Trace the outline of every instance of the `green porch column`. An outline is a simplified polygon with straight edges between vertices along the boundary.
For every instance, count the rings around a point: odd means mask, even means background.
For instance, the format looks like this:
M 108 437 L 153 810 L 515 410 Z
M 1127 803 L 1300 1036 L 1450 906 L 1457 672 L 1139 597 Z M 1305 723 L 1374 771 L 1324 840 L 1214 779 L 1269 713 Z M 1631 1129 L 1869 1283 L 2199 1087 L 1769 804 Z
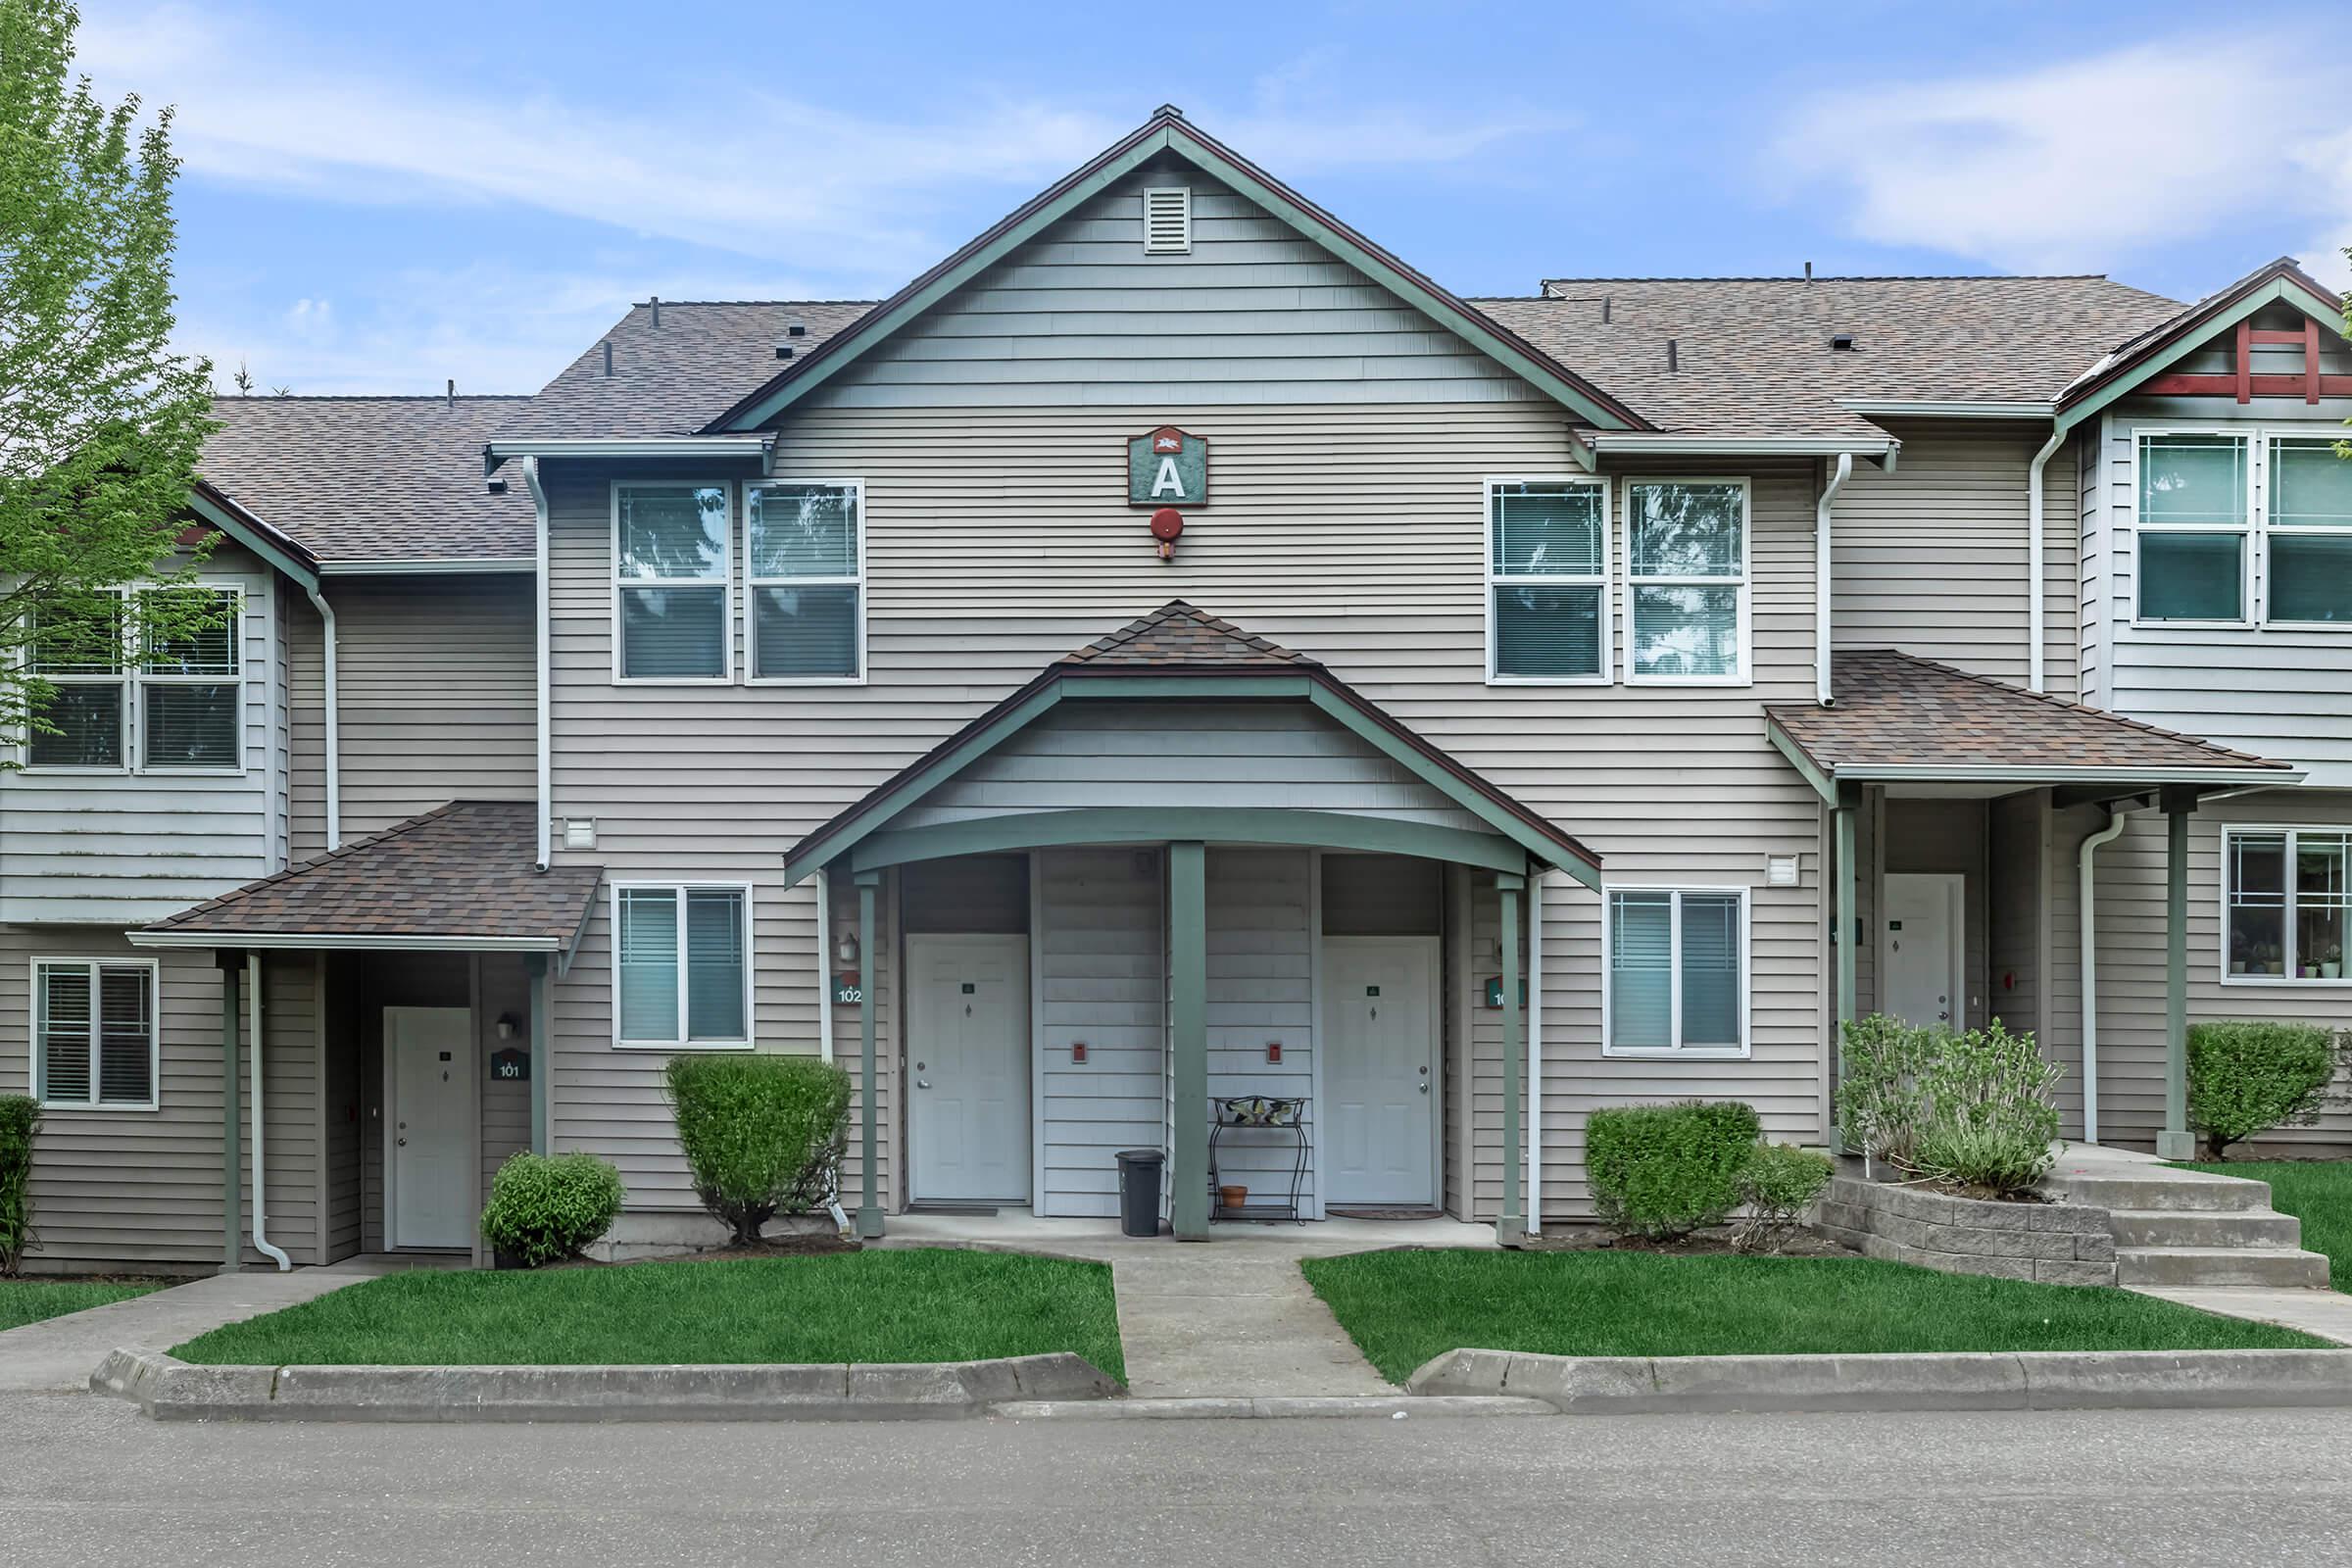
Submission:
M 884 1234 L 884 1217 L 878 1195 L 878 1142 L 876 1031 L 877 994 L 876 910 L 880 871 L 858 872 L 860 985 L 861 1075 L 859 1083 L 861 1121 L 861 1196 L 856 1221 L 857 1234 L 863 1239 L 878 1239 Z
M 1172 1231 L 1181 1240 L 1205 1240 L 1208 1234 L 1205 899 L 1205 848 L 1202 842 L 1176 842 L 1169 845 L 1169 918 L 1168 937 L 1172 1067 L 1172 1145 L 1169 1161 Z
M 2181 1160 L 2194 1158 L 2194 1143 L 2186 1122 L 2186 945 L 2188 827 L 2197 801 L 2193 789 L 2168 786 L 2160 795 L 2167 825 L 2166 901 L 2166 1005 L 2165 1122 L 2156 1142 L 2160 1158 Z
M 548 1116 L 552 1087 L 549 1081 L 553 960 L 549 956 L 533 954 L 526 956 L 529 985 L 530 1029 L 529 1063 L 531 1152 L 542 1154 L 552 1152 L 552 1130 Z
M 222 998 L 222 1053 L 221 1085 L 223 1104 L 223 1256 L 220 1272 L 232 1274 L 241 1268 L 242 1196 L 242 1113 L 240 1088 L 240 985 L 241 969 L 234 963 L 235 955 L 226 955 L 220 968 Z
M 1527 1175 L 1521 1126 L 1523 1049 L 1519 1003 L 1521 904 L 1527 880 L 1521 874 L 1497 873 L 1500 906 L 1502 1046 L 1502 1151 L 1503 1189 L 1495 1235 L 1506 1248 L 1522 1245 L 1526 1238 L 1523 1191 Z

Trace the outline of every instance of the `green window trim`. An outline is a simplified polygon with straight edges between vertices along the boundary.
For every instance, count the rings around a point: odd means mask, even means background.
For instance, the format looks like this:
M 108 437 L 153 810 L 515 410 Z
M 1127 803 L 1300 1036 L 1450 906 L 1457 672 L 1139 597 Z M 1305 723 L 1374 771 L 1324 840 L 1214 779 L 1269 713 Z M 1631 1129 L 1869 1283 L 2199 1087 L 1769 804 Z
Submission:
M 1610 579 L 1611 508 L 1608 481 L 1581 475 L 1493 477 L 1486 482 L 1486 598 L 1488 680 L 1495 684 L 1607 684 L 1613 677 Z
M 1750 912 L 1747 889 L 1736 887 L 1609 884 L 1603 892 L 1603 1056 L 1703 1059 L 1746 1057 L 1749 1054 Z
M 749 1050 L 754 1042 L 752 888 L 744 883 L 627 881 L 612 885 L 612 1043 L 617 1050 Z
M 2221 981 L 2230 986 L 2344 986 L 2347 942 L 2352 942 L 2352 827 L 2312 825 L 2271 826 L 2233 824 L 2224 829 L 2222 848 L 2222 904 Z

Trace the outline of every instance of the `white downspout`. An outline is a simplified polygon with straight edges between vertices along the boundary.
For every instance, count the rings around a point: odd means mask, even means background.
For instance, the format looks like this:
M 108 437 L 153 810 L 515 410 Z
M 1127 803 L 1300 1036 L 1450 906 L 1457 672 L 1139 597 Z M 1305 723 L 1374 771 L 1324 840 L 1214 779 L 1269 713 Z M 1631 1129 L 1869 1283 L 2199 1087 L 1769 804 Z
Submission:
M 550 631 L 550 547 L 549 507 L 536 457 L 523 457 L 519 463 L 534 506 L 536 721 L 537 869 L 546 870 L 552 859 L 552 808 Z
M 818 992 L 818 1032 L 821 1060 L 830 1063 L 835 1057 L 833 1000 L 829 971 L 832 943 L 831 932 L 829 872 L 819 868 L 814 877 L 816 905 L 816 977 Z
M 1527 1120 L 1527 1191 L 1523 1207 L 1525 1231 L 1531 1236 L 1541 1233 L 1541 1197 L 1543 1189 L 1543 1063 L 1541 1023 L 1544 998 L 1543 946 L 1543 868 L 1535 867 L 1527 879 L 1528 971 L 1529 1002 L 1527 1027 L 1528 1076 Z
M 2028 584 L 2029 631 L 2029 689 L 2036 694 L 2045 690 L 2044 518 L 2044 467 L 2064 440 L 2067 427 L 2054 424 L 2053 433 L 2034 457 L 2029 467 L 2029 572 Z
M 1816 562 L 1816 585 L 1815 667 L 1817 704 L 1825 708 L 1834 704 L 1831 646 L 1833 631 L 1832 515 L 1835 499 L 1852 472 L 1853 454 L 1838 453 L 1834 468 L 1817 502 L 1815 542 Z
M 338 637 L 336 615 L 318 587 L 311 586 L 306 589 L 310 601 L 319 614 L 322 627 L 324 764 L 325 782 L 325 832 L 328 851 L 341 848 L 339 775 Z
M 261 963 L 258 952 L 246 952 L 246 978 L 250 1071 L 251 1226 L 251 1239 L 256 1249 L 274 1261 L 281 1272 L 291 1271 L 289 1256 L 268 1240 L 266 1208 L 263 1017 Z
M 2117 839 L 2128 826 L 2128 812 L 2112 811 L 2107 825 L 2088 836 L 2080 848 L 2079 860 L 2081 1039 L 2083 1104 L 2083 1142 L 2094 1145 L 2099 1141 L 2096 1015 L 2097 1011 L 2094 914 L 2094 856 L 2097 849 Z

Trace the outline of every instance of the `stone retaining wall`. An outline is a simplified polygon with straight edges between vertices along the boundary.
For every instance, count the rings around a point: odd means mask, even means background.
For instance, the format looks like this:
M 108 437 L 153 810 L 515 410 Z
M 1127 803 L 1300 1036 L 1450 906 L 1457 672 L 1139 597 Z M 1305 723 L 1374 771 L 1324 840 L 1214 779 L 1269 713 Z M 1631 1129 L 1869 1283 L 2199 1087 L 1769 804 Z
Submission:
M 1982 1200 L 1841 1175 L 1832 1179 L 1811 1223 L 1822 1235 L 1870 1256 L 1949 1272 L 2074 1285 L 2114 1285 L 2117 1281 L 2116 1248 L 2107 1210 L 2090 1205 Z

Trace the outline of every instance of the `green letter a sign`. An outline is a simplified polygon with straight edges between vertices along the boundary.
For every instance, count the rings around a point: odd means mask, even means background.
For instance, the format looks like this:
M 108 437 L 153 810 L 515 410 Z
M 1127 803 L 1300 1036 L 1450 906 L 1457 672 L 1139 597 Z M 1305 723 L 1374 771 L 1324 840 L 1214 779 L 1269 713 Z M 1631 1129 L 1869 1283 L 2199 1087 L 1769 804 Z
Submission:
M 1207 503 L 1208 444 L 1205 439 L 1171 426 L 1164 426 L 1129 441 L 1130 506 L 1141 508 L 1199 508 Z

